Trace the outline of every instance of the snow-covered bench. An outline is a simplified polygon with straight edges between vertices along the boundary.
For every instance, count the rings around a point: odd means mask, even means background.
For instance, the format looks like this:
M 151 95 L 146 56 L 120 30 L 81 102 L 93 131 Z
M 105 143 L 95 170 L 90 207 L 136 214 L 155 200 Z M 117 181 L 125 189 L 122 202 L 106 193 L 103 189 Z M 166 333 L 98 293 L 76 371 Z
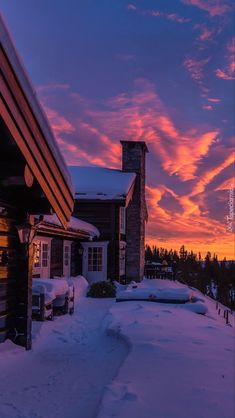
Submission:
M 68 280 L 59 278 L 61 279 L 33 279 L 32 293 L 33 295 L 33 316 L 35 316 L 37 311 L 39 313 L 38 315 L 41 320 L 48 318 L 53 317 L 53 314 L 64 314 L 68 313 L 72 314 L 74 311 L 74 287 L 72 282 Z M 47 311 L 52 310 L 52 314 L 47 315 Z
M 32 317 L 39 320 L 43 321 L 46 319 L 53 319 L 53 300 L 55 299 L 55 295 L 53 293 L 49 293 L 46 288 L 47 287 L 42 284 L 36 283 L 35 284 L 33 280 L 32 293 Z

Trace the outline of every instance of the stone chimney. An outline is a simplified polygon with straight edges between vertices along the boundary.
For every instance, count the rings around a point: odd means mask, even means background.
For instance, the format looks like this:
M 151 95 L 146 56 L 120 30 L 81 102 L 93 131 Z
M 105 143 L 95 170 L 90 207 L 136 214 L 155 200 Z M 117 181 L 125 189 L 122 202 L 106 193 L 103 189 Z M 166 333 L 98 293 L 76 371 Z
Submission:
M 145 224 L 147 217 L 147 211 L 145 199 L 145 155 L 148 150 L 145 142 L 141 141 L 120 141 L 122 146 L 122 170 L 126 172 L 136 172 L 136 179 L 133 197 L 127 209 L 126 218 L 126 277 L 128 283 L 130 280 L 141 281 L 143 277 L 144 273 L 145 249 Z

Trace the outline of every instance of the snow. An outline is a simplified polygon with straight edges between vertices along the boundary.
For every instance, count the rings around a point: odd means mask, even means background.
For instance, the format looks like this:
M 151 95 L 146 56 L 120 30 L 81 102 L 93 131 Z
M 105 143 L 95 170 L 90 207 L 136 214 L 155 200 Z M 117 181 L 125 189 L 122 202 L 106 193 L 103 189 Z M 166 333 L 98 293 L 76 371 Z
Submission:
M 116 335 L 128 342 L 130 347 L 129 354 L 121 367 L 115 380 L 106 388 L 98 418 L 106 418 L 114 416 L 118 418 L 143 418 L 147 417 L 172 418 L 234 418 L 234 391 L 235 387 L 234 376 L 234 329 L 230 326 L 226 326 L 224 320 L 217 315 L 214 301 L 205 298 L 204 302 L 189 303 L 184 305 L 140 302 L 133 301 L 115 304 L 111 309 L 112 318 L 109 325 L 109 331 L 111 335 Z M 181 286 L 176 282 L 170 283 L 164 280 L 149 280 L 149 286 L 160 289 Z M 194 305 L 197 314 L 205 305 L 209 312 L 205 315 L 198 315 L 185 307 Z M 194 295 L 201 300 L 201 294 L 195 291 Z M 144 287 L 148 286 L 145 280 Z
M 193 296 L 193 291 L 186 286 L 179 283 L 173 282 L 169 280 L 160 281 L 160 284 L 156 285 L 156 280 L 145 279 L 140 283 L 133 282 L 127 286 L 119 286 L 116 296 L 119 301 L 124 300 L 142 300 L 140 299 L 163 301 L 167 300 L 172 301 L 186 302 L 191 300 Z
M 98 199 L 102 200 L 117 199 L 125 199 L 135 179 L 136 175 L 135 173 L 130 173 L 119 170 L 112 169 L 100 167 L 90 167 L 70 166 L 69 169 L 72 179 L 73 184 L 75 188 L 75 194 L 78 199 Z
M 57 317 L 54 321 L 33 322 L 33 350 L 28 352 L 8 341 L 0 346 L 0 374 L 1 418 L 112 418 L 234 418 L 234 324 L 226 325 L 224 319 L 217 314 L 214 301 L 193 289 L 195 303 L 176 304 L 143 302 L 135 301 L 116 303 L 114 299 L 94 299 L 85 297 L 88 284 L 83 276 L 68 280 L 75 285 L 76 299 L 75 314 Z M 179 283 L 165 280 L 146 280 L 141 284 L 133 282 L 128 286 L 117 284 L 118 291 L 131 290 L 133 285 L 138 288 L 170 291 L 187 288 Z M 206 307 L 208 311 L 203 315 L 197 315 L 202 307 Z M 196 313 L 186 307 L 194 306 Z M 230 322 L 235 318 L 230 315 Z
M 84 232 L 89 234 L 92 238 L 101 236 L 98 230 L 95 226 L 80 219 L 73 217 L 71 217 L 69 222 L 67 228 L 71 230 Z M 44 215 L 43 219 L 43 223 L 39 224 L 38 227 L 39 229 L 43 227 L 45 223 L 48 224 L 57 226 L 62 227 L 62 226 L 56 214 L 52 215 Z
M 72 280 L 75 286 L 76 306 L 74 316 L 66 315 L 57 317 L 52 321 L 41 322 L 33 321 L 33 350 L 26 352 L 23 348 L 19 347 L 8 341 L 0 345 L 0 397 L 1 401 L 0 412 L 0 418 L 94 418 L 99 409 L 105 386 L 109 384 L 115 376 L 128 351 L 125 343 L 121 340 L 109 337 L 106 332 L 106 319 L 110 308 L 115 301 L 111 299 L 94 299 L 81 296 L 85 291 L 87 284 L 84 278 L 80 277 Z
M 53 299 L 54 299 L 58 296 L 59 296 L 63 295 L 67 293 L 69 289 L 69 285 L 66 279 L 46 279 L 34 278 L 32 282 L 32 288 L 33 292 L 37 291 L 38 287 L 39 286 L 43 286 L 46 290 L 46 292 L 52 296 L 54 295 Z

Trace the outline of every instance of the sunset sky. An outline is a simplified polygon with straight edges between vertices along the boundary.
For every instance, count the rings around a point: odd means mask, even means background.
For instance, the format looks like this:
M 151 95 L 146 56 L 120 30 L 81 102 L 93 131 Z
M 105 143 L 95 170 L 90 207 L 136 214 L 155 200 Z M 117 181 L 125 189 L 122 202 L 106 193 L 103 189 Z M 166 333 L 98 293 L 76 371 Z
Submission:
M 233 234 L 229 229 L 226 216 L 231 216 L 233 175 L 234 123 L 234 62 L 235 38 L 233 20 L 233 0 L 140 0 L 131 2 L 120 0 L 0 0 L 1 11 L 51 124 L 63 154 L 68 164 L 97 165 L 120 168 L 121 160 L 119 139 L 145 140 L 150 152 L 147 156 L 147 199 L 149 214 L 146 242 L 178 250 L 183 243 L 189 249 L 205 254 L 208 250 L 228 259 L 234 258 Z

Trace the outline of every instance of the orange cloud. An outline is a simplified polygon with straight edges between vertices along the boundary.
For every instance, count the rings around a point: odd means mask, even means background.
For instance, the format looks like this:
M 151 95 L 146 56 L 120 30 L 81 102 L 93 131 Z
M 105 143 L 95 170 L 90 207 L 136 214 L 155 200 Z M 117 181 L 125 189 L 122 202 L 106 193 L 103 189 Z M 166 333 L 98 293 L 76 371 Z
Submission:
M 235 181 L 234 177 L 232 177 L 223 182 L 216 188 L 215 187 L 215 191 L 229 190 L 234 188 L 234 183 Z
M 147 185 L 146 192 L 149 214 L 149 220 L 147 230 L 147 241 L 161 245 L 176 248 L 182 243 L 193 249 L 213 248 L 213 250 L 222 253 L 219 247 L 221 242 L 230 242 L 231 237 L 226 231 L 226 223 L 213 219 L 208 210 L 204 192 L 216 176 L 232 163 L 232 157 L 227 157 L 224 162 L 200 175 L 203 157 L 209 156 L 210 150 L 213 145 L 217 146 L 216 139 L 219 133 L 217 130 L 204 130 L 199 127 L 182 132 L 167 111 L 152 84 L 143 79 L 136 81 L 134 91 L 127 93 L 123 93 L 99 104 L 93 102 L 70 90 L 62 89 L 63 98 L 66 102 L 65 110 L 71 107 L 73 116 L 67 117 L 61 114 L 46 103 L 47 91 L 42 91 L 47 113 L 62 151 L 68 164 L 73 164 L 87 165 L 92 164 L 120 168 L 121 162 L 121 149 L 119 143 L 119 139 L 145 140 L 149 146 L 153 162 L 151 168 L 151 178 L 158 178 L 159 174 L 169 183 L 177 184 L 178 192 L 162 184 L 158 184 L 154 187 Z M 190 184 L 181 184 L 188 180 L 192 180 Z M 225 243 L 226 250 L 229 255 L 229 249 Z
M 208 184 L 226 168 L 230 166 L 230 165 L 234 163 L 234 154 L 232 154 L 227 157 L 225 161 L 219 165 L 203 174 L 203 176 L 198 181 L 192 192 L 191 191 L 190 196 L 194 196 L 200 193 L 204 192 L 205 189 Z
M 147 237 L 146 241 L 151 245 L 162 246 L 169 249 L 179 249 L 179 246 L 184 244 L 188 249 L 197 252 L 201 252 L 204 256 L 207 251 L 216 252 L 220 258 L 226 257 L 231 259 L 234 258 L 233 251 L 233 234 L 227 232 L 226 227 L 226 221 L 222 222 L 211 219 L 206 212 L 202 212 L 197 204 L 193 202 L 187 195 L 183 196 L 179 196 L 174 192 L 162 185 L 155 187 L 147 187 L 146 191 L 146 195 L 149 211 L 149 220 L 147 226 Z M 182 204 L 182 212 L 177 212 L 173 209 L 169 210 L 164 208 L 163 199 L 167 193 L 174 197 Z

